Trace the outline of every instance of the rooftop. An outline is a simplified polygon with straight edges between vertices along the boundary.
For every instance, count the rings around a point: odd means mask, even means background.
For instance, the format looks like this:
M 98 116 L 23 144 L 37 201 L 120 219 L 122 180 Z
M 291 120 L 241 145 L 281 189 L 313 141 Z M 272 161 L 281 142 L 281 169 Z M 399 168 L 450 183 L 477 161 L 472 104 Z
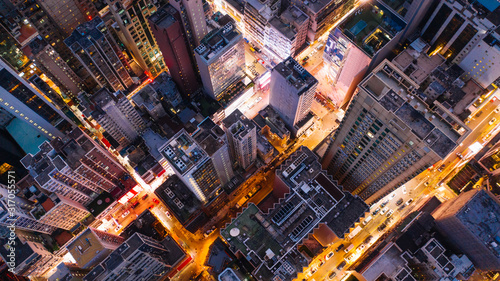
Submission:
M 229 45 L 233 45 L 238 41 L 243 39 L 241 33 L 231 22 L 219 29 L 216 29 L 212 31 L 203 38 L 199 46 L 194 49 L 195 53 L 197 54 L 207 63 L 214 57 L 221 55 L 225 52 L 225 47 Z
M 309 19 L 309 16 L 296 6 L 292 5 L 282 12 L 280 16 L 282 20 L 289 24 L 291 24 L 297 27 L 307 23 Z
M 111 243 L 116 245 L 115 248 L 125 240 L 121 237 L 117 236 L 108 234 L 104 235 L 98 235 L 98 231 L 91 228 L 87 228 L 87 229 L 80 233 L 80 235 L 67 245 L 66 248 L 79 266 L 83 268 L 84 267 L 92 266 L 96 263 L 98 263 L 103 260 L 106 256 L 98 255 L 101 257 L 97 257 L 97 253 L 106 252 L 106 250 L 110 250 L 103 246 L 100 240 L 103 239 L 103 242 Z
M 174 216 L 178 219 L 180 223 L 184 225 L 190 221 L 194 216 L 200 212 L 202 205 L 200 201 L 196 198 L 192 192 L 186 192 L 188 189 L 186 185 L 175 175 L 169 177 L 166 181 L 155 190 L 155 194 L 160 198 L 163 203 L 165 203 L 172 212 Z
M 173 100 L 177 99 L 180 94 L 175 83 L 167 72 L 163 72 L 157 76 L 149 85 L 153 89 L 160 95 L 166 97 L 168 101 L 172 102 Z
M 306 70 L 296 61 L 291 57 L 290 57 L 285 60 L 277 65 L 273 70 L 280 74 L 283 77 L 292 85 L 298 90 L 298 94 L 299 96 L 318 83 L 318 80 L 313 76 Z
M 340 22 L 339 28 L 350 40 L 362 50 L 371 57 L 374 55 L 399 33 L 406 25 L 406 24 L 401 18 L 385 7 L 377 2 L 369 2 L 361 6 L 341 23 Z
M 400 69 L 414 81 L 419 85 L 423 83 L 431 74 L 438 66 L 442 65 L 446 61 L 441 55 L 437 54 L 433 55 L 429 57 L 425 52 L 420 52 L 410 47 L 401 52 L 396 58 L 393 59 L 392 63 Z
M 223 146 L 226 144 L 225 132 L 208 117 L 198 125 L 198 130 L 193 133 L 193 137 L 203 150 L 210 156 L 211 156 L 216 152 Z
M 160 151 L 173 167 L 183 174 L 190 170 L 208 155 L 183 128 L 172 138 L 163 146 L 160 149 Z
M 369 212 L 370 208 L 362 199 L 357 196 L 354 196 L 348 192 L 344 192 L 344 197 L 335 206 L 328 214 L 323 221 L 335 234 L 338 237 L 342 239 L 346 233 L 349 233 L 351 228 L 355 227 L 355 223 L 359 222 L 361 218 L 365 216 L 365 213 Z
M 144 87 L 134 95 L 132 96 L 132 100 L 137 106 L 146 108 L 147 110 L 151 111 L 155 108 L 154 107 L 161 103 L 160 98 L 154 88 L 150 85 L 147 85 Z
M 237 109 L 231 114 L 224 119 L 223 122 L 224 127 L 229 129 L 230 133 L 236 138 L 239 138 L 246 135 L 248 132 L 256 127 L 254 122 L 253 122 L 244 115 Z
M 157 161 L 161 159 L 161 155 L 159 151 L 160 147 L 162 147 L 167 141 L 167 139 L 156 133 L 151 129 L 149 128 L 143 132 L 141 136 L 143 139 L 149 150 L 149 152 Z
M 295 27 L 289 23 L 284 21 L 279 17 L 274 17 L 268 22 L 285 37 L 290 40 L 294 40 L 297 33 L 297 31 Z
M 94 44 L 91 42 L 94 41 L 99 40 L 103 35 L 99 29 L 104 23 L 100 17 L 95 17 L 90 21 L 86 22 L 78 26 L 69 37 L 64 40 L 65 44 L 69 47 L 74 51 L 78 51 L 79 47 L 85 49 Z
M 379 65 L 365 80 L 361 82 L 359 87 L 363 88 L 388 111 L 393 113 L 405 125 L 410 129 L 413 134 L 422 140 L 425 140 L 432 150 L 442 158 L 446 157 L 470 131 L 457 117 L 440 105 L 436 104 L 436 110 L 431 109 L 421 98 L 417 93 L 418 85 L 392 64 L 386 60 Z
M 172 6 L 169 4 L 163 6 L 154 13 L 147 19 L 149 20 L 155 24 L 163 28 L 167 28 L 177 20 L 172 15 L 178 13 L 176 9 Z
M 282 119 L 274 110 L 271 106 L 267 106 L 267 107 L 260 111 L 258 115 L 254 117 L 253 121 L 257 124 L 257 126 L 261 129 L 268 125 L 272 133 L 278 135 L 282 139 L 286 138 L 290 136 L 290 131 L 286 127 Z

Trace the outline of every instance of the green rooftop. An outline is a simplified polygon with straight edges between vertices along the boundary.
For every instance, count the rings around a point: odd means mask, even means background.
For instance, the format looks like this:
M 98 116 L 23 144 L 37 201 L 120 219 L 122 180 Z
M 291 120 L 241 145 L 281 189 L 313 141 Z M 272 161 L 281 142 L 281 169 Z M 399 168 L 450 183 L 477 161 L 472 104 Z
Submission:
M 339 29 L 361 49 L 371 56 L 373 56 L 391 40 L 406 26 L 405 22 L 390 10 L 376 2 L 372 3 L 368 3 L 360 7 L 351 15 L 347 18 L 339 25 Z

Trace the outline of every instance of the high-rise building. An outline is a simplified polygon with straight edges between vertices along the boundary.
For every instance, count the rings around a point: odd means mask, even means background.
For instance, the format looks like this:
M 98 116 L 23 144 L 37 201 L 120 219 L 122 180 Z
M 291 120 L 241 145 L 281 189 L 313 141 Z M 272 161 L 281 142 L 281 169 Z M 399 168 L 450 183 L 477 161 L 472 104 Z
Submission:
M 36 203 L 16 195 L 13 199 L 11 194 L 10 200 L 7 186 L 0 185 L 0 226 L 7 227 L 14 223 L 16 228 L 18 229 L 42 233 L 51 234 L 58 228 L 56 227 L 42 222 L 33 215 L 32 211 L 35 207 Z
M 151 0 L 135 0 L 131 1 L 111 0 L 106 0 L 108 4 L 116 22 L 120 28 L 120 32 L 124 37 L 123 42 L 128 50 L 132 52 L 133 56 L 142 69 L 149 72 L 151 76 L 155 77 L 166 69 L 164 61 L 158 45 L 151 31 L 146 19 L 158 10 Z
M 307 36 L 309 42 L 314 42 L 317 40 L 331 28 L 335 22 L 339 20 L 353 8 L 357 1 L 353 0 L 343 0 L 339 1 L 329 0 L 318 0 L 314 1 L 300 0 L 284 0 L 282 1 L 290 2 L 300 8 L 309 16 L 310 20 L 309 28 Z
M 301 49 L 305 46 L 309 23 L 309 18 L 305 13 L 295 6 L 291 6 L 278 17 L 277 16 L 271 19 L 267 27 L 264 39 L 265 49 L 271 54 L 273 59 L 280 61 L 284 60 L 289 57 L 295 57 Z
M 165 5 L 152 15 L 148 19 L 152 31 L 156 39 L 166 65 L 169 67 L 170 74 L 184 97 L 188 97 L 197 91 L 201 87 L 199 85 L 192 55 L 191 55 L 188 42 L 182 26 L 179 12 L 175 8 L 170 5 Z
M 207 94 L 215 100 L 219 100 L 225 97 L 225 90 L 232 85 L 240 81 L 245 75 L 244 71 L 245 67 L 245 55 L 243 37 L 239 30 L 230 22 L 220 29 L 214 30 L 204 37 L 200 44 L 195 50 L 195 55 L 204 88 Z
M 78 1 L 76 0 L 63 0 L 63 2 L 56 0 L 44 0 L 42 1 L 36 1 L 53 20 L 66 37 L 70 35 L 76 27 L 90 20 L 97 15 L 97 10 L 91 0 Z
M 42 71 L 45 74 L 66 94 L 69 96 L 77 97 L 80 92 L 85 90 L 83 81 L 81 79 L 69 66 L 53 47 L 44 40 L 42 39 L 36 39 L 31 42 L 29 46 L 31 50 L 32 58 L 36 64 Z
M 158 241 L 144 235 L 136 233 L 115 250 L 110 255 L 83 278 L 84 281 L 93 281 L 104 280 L 114 278 L 125 281 L 143 280 L 147 281 L 160 280 L 169 273 L 171 269 L 181 262 L 187 256 L 181 248 L 169 235 L 163 241 Z
M 270 106 L 278 113 L 285 123 L 293 132 L 296 135 L 300 134 L 301 130 L 312 117 L 310 111 L 315 92 L 318 85 L 318 80 L 314 77 L 297 62 L 293 58 L 289 57 L 284 61 L 274 67 L 271 73 L 270 92 Z
M 496 59 L 500 58 L 500 35 L 497 33 L 491 33 L 480 41 L 476 46 L 467 53 L 459 64 L 462 69 L 466 71 L 465 78 L 471 78 L 478 82 L 482 87 L 486 88 L 500 78 L 500 64 L 495 64 Z
M 199 200 L 206 203 L 217 194 L 221 186 L 221 182 L 213 162 L 205 150 L 183 129 L 159 149 L 160 153 L 165 157 L 176 174 Z
M 49 225 L 66 230 L 70 230 L 71 229 L 85 218 L 90 215 L 90 212 L 81 204 L 61 195 L 52 193 L 50 196 L 43 195 L 37 198 L 37 203 L 31 211 L 32 216 L 41 223 Z
M 64 280 L 79 281 L 83 280 L 83 277 L 91 270 L 87 269 L 83 269 L 74 264 L 70 263 L 61 262 L 58 266 L 57 264 L 56 270 L 48 279 L 48 281 L 55 281 Z
M 17 237 L 13 240 L 9 240 L 6 236 L 5 238 L 0 238 L 0 256 L 7 262 L 13 262 L 15 265 L 12 271 L 14 274 L 27 277 L 43 277 L 51 269 L 61 262 L 62 258 L 52 254 L 41 243 L 28 241 Z M 13 243 L 9 241 L 14 241 Z
M 234 219 L 221 230 L 221 235 L 233 253 L 247 258 L 252 267 L 252 274 L 258 280 L 277 280 L 290 281 L 295 279 L 311 261 L 299 253 L 297 245 L 302 244 L 313 233 L 315 238 L 314 243 L 322 242 L 328 245 L 332 241 L 321 240 L 320 237 L 338 237 L 342 239 L 344 235 L 370 209 L 360 198 L 343 191 L 341 187 L 324 174 L 316 155 L 306 147 L 301 147 L 287 159 L 283 163 L 276 171 L 276 179 L 273 191 L 275 202 L 263 210 L 251 203 Z
M 110 87 L 113 91 L 125 90 L 133 84 L 131 77 L 117 55 L 114 50 L 119 48 L 113 48 L 114 41 L 110 36 L 109 31 L 101 18 L 97 17 L 92 20 L 81 25 L 76 28 L 70 37 L 66 38 L 64 41 L 81 63 L 94 78 L 101 87 Z
M 125 240 L 125 239 L 117 235 L 115 235 L 89 227 L 83 231 L 68 244 L 67 243 L 66 248 L 79 267 L 85 269 L 92 268 L 102 262 L 110 253 L 118 248 Z
M 182 102 L 182 97 L 179 92 L 178 88 L 172 78 L 167 72 L 164 72 L 155 78 L 153 82 L 149 84 L 156 92 L 159 95 L 169 104 L 176 109 Z
M 437 109 L 431 109 L 421 98 L 417 92 L 419 85 L 406 76 L 404 72 L 386 60 L 374 69 L 359 85 L 358 93 L 353 99 L 323 158 L 323 167 L 348 190 L 355 194 L 359 194 L 367 203 L 375 202 L 437 162 L 447 157 L 471 131 L 465 124 L 445 107 L 438 103 L 434 105 Z
M 439 230 L 446 238 L 450 242 L 468 256 L 472 261 L 476 267 L 482 270 L 498 270 L 500 267 L 500 247 L 497 242 L 500 229 L 500 223 L 497 219 L 500 214 L 500 201 L 492 194 L 488 190 L 474 189 L 460 195 L 441 204 L 432 214 L 436 221 L 437 226 Z
M 494 1 L 477 1 L 470 4 L 451 0 L 453 1 L 441 1 L 436 8 L 422 30 L 421 38 L 432 46 L 428 49 L 428 54 L 440 53 L 449 61 L 453 63 L 460 63 L 464 57 L 472 51 L 474 47 L 480 44 L 481 40 L 485 37 L 493 30 L 500 25 L 500 20 L 498 16 L 500 4 Z
M 239 110 L 237 110 L 223 120 L 224 129 L 227 136 L 229 145 L 233 159 L 237 161 L 238 165 L 244 169 L 248 168 L 254 164 L 257 158 L 257 129 L 255 123 L 242 114 Z
M 96 120 L 99 125 L 103 127 L 105 131 L 109 133 L 120 145 L 125 146 L 129 144 L 138 138 L 141 131 L 145 129 L 145 124 L 142 118 L 132 104 L 122 92 L 118 91 L 114 93 L 110 93 L 107 89 L 101 89 L 91 97 L 91 99 L 97 108 L 92 113 L 92 117 Z
M 222 185 L 226 185 L 234 176 L 233 168 L 232 168 L 228 142 L 224 131 L 208 117 L 198 125 L 197 131 L 194 132 L 192 136 L 199 145 L 208 155 L 213 163 L 215 169 Z
M 24 167 L 29 170 L 36 182 L 44 189 L 69 198 L 77 202 L 84 204 L 88 203 L 103 190 L 109 192 L 122 187 L 120 180 L 126 173 L 122 166 L 114 159 L 112 155 L 86 135 L 79 129 L 75 129 L 66 137 L 43 143 L 40 147 L 40 151 L 34 155 L 30 154 L 26 155 L 21 161 Z
M 32 87 L 13 70 L 4 63 L 0 61 L 0 107 L 14 116 L 32 126 L 37 131 L 48 139 L 54 139 L 57 137 L 63 137 L 65 134 L 73 129 L 74 125 L 66 116 L 45 98 L 42 94 Z
M 406 22 L 398 15 L 382 4 L 376 1 L 372 1 L 359 6 L 356 11 L 343 20 L 337 27 L 330 32 L 326 43 L 323 57 L 327 66 L 327 76 L 333 81 L 332 85 L 336 88 L 337 92 L 346 93 L 342 106 L 347 106 L 359 82 L 364 78 L 366 73 L 370 71 L 392 52 L 401 39 L 403 30 L 406 26 Z
M 186 34 L 188 34 L 188 39 L 191 45 L 191 49 L 193 49 L 200 44 L 202 40 L 208 32 L 203 6 L 203 0 L 175 0 L 169 3 L 179 12 Z
M 245 34 L 246 38 L 258 46 L 263 47 L 265 46 L 265 39 L 266 29 L 270 20 L 279 13 L 281 4 L 280 0 L 275 1 L 269 0 L 259 1 L 261 0 L 250 0 L 245 2 L 244 17 L 244 22 Z

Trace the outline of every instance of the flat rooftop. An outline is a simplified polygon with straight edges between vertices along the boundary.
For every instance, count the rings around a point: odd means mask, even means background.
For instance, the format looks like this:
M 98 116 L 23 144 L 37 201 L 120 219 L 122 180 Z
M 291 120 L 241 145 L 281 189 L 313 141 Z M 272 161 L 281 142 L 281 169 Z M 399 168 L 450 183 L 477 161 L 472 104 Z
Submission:
M 170 164 L 180 172 L 184 174 L 208 156 L 206 153 L 184 129 L 183 129 L 175 135 L 167 144 L 160 148 L 162 155 L 168 160 Z
M 267 107 L 260 111 L 259 113 L 253 120 L 257 125 L 261 129 L 268 125 L 272 133 L 277 135 L 282 139 L 290 136 L 290 131 L 286 127 L 282 119 L 274 110 L 271 106 L 267 106 Z
M 170 4 L 166 4 L 168 5 L 163 6 L 148 18 L 148 20 L 159 26 L 163 28 L 167 28 L 173 24 L 176 20 L 173 16 L 173 14 L 178 13 L 176 9 L 172 6 Z
M 399 33 L 407 24 L 398 16 L 391 11 L 375 1 L 373 2 L 369 2 L 361 6 L 340 24 L 338 28 L 356 45 L 367 54 L 371 57 L 374 55 Z
M 292 24 L 296 26 L 300 26 L 304 24 L 309 20 L 309 16 L 302 11 L 302 10 L 295 6 L 289 6 L 287 9 L 282 12 L 280 16 L 282 20 L 289 24 Z
M 198 124 L 198 129 L 193 133 L 193 137 L 200 146 L 209 156 L 211 156 L 216 152 L 223 146 L 226 144 L 225 132 L 208 117 Z
M 253 122 L 244 115 L 237 109 L 223 120 L 224 127 L 229 129 L 230 133 L 237 139 L 242 137 L 246 135 L 248 132 L 256 127 L 255 123 Z
M 425 52 L 419 52 L 410 47 L 401 52 L 397 57 L 393 59 L 392 63 L 399 68 L 414 81 L 419 84 L 422 84 L 437 67 L 441 65 L 446 61 L 441 55 L 437 54 L 433 55 L 429 57 Z
M 150 85 L 147 85 L 139 91 L 134 95 L 133 95 L 131 99 L 138 107 L 142 106 L 151 111 L 151 110 L 155 109 L 153 108 L 160 103 L 160 100 L 158 95 L 154 88 Z
M 283 21 L 280 17 L 274 17 L 268 22 L 285 37 L 291 41 L 294 40 L 295 36 L 296 36 L 297 32 L 294 26 L 288 23 Z
M 393 113 L 397 117 L 409 128 L 413 134 L 422 140 L 425 140 L 431 149 L 442 158 L 446 157 L 470 131 L 459 119 L 450 112 L 443 114 L 447 109 L 436 105 L 436 108 L 443 112 L 438 112 L 430 108 L 417 94 L 417 90 L 420 86 L 410 79 L 400 70 L 388 61 L 384 61 L 366 78 L 361 82 L 359 87 L 363 88 L 388 111 Z M 459 124 L 464 131 L 461 135 L 455 128 L 455 124 Z M 442 117 L 444 114 L 449 120 Z
M 203 38 L 199 46 L 194 49 L 195 53 L 197 54 L 207 63 L 213 58 L 224 53 L 227 46 L 236 44 L 239 40 L 243 40 L 242 33 L 231 23 L 229 23 L 224 26 L 218 29 L 212 31 Z
M 376 280 L 380 275 L 384 274 L 387 276 L 393 276 L 401 270 L 407 270 L 407 263 L 405 259 L 401 257 L 402 253 L 394 243 L 393 245 L 380 255 L 379 254 L 378 258 L 370 265 L 371 266 L 362 273 L 363 277 L 367 280 Z
M 93 45 L 92 41 L 101 39 L 104 36 L 98 28 L 105 22 L 99 17 L 94 17 L 92 20 L 82 24 L 77 27 L 69 37 L 64 40 L 65 44 L 74 51 L 78 51 L 78 46 L 85 49 Z
M 315 85 L 318 84 L 318 80 L 313 76 L 306 70 L 296 61 L 291 57 L 290 57 L 285 60 L 277 65 L 273 70 L 280 74 L 283 77 L 292 85 L 298 90 L 298 94 L 299 96 Z

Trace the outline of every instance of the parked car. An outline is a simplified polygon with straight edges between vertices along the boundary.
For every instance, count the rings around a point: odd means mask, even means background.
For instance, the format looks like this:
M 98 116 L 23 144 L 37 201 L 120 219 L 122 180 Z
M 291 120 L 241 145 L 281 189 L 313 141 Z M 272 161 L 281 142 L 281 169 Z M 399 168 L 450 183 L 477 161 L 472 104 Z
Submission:
M 405 203 L 406 205 L 407 206 L 411 204 L 414 200 L 412 197 L 411 199 L 410 199 Z
M 343 244 L 340 245 L 336 248 L 336 252 L 338 252 L 343 249 L 345 245 Z
M 496 122 L 497 119 L 496 118 L 492 118 L 489 122 L 488 124 L 491 125 Z
M 122 217 L 123 218 L 124 218 L 130 214 L 130 210 L 125 210 L 127 211 L 123 212 Z
M 373 216 L 377 215 L 380 211 L 382 209 L 378 208 L 373 212 L 372 213 Z
M 338 265 L 337 268 L 338 270 L 342 270 L 345 266 L 347 264 L 346 261 L 344 261 Z
M 403 204 L 404 200 L 403 202 L 403 198 L 400 198 L 396 203 L 397 206 L 401 206 L 399 205 Z
M 150 195 L 146 194 L 142 197 L 142 200 L 145 200 L 147 197 L 148 199 L 148 196 Z
M 333 277 L 334 279 L 337 275 L 335 271 L 332 271 L 328 276 L 329 279 L 332 280 L 333 280 Z
M 332 251 L 333 252 L 329 252 L 325 257 L 326 260 L 328 260 L 332 257 L 334 256 L 334 252 Z

